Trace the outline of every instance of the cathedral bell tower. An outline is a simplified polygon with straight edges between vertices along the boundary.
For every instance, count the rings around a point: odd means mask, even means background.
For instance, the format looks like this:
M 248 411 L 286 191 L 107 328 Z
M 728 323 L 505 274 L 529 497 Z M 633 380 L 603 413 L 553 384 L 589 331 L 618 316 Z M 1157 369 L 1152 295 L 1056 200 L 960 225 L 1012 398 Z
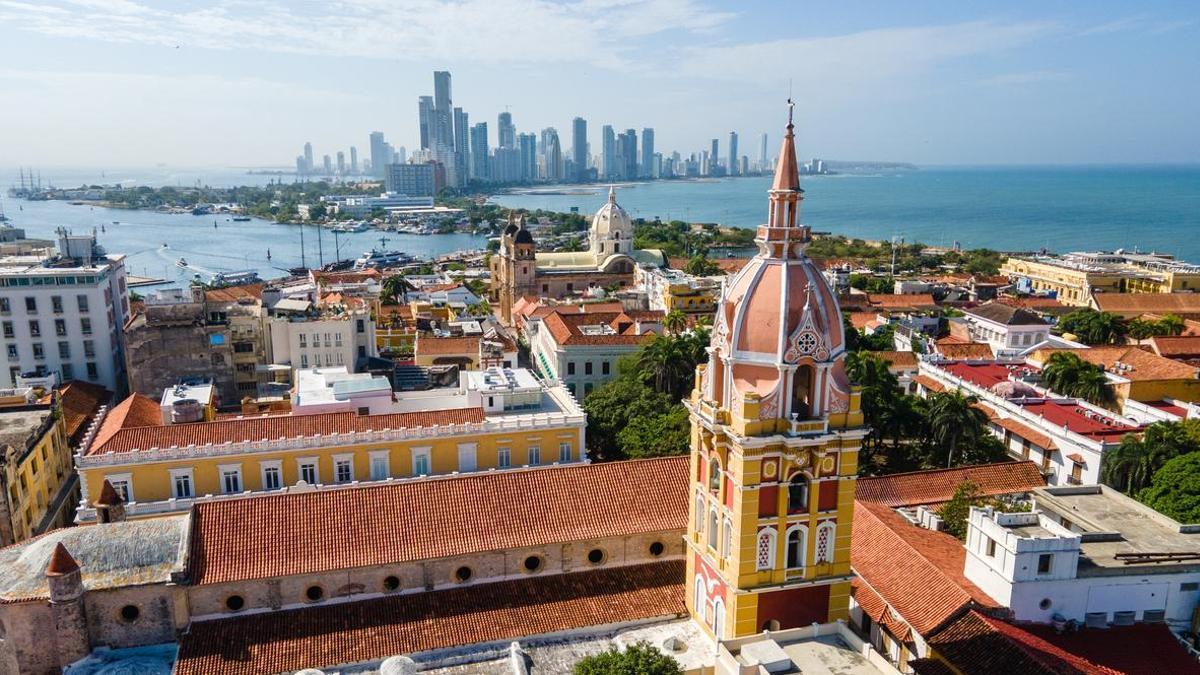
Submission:
M 492 274 L 491 301 L 499 303 L 504 324 L 512 325 L 512 306 L 520 297 L 527 295 L 538 295 L 536 276 L 536 243 L 527 227 L 525 215 L 522 214 L 515 219 L 510 211 L 508 223 L 501 236 L 499 252 L 492 259 Z
M 866 433 L 857 392 L 851 388 L 845 372 L 845 335 L 836 295 L 804 251 L 812 236 L 798 216 L 802 199 L 789 100 L 789 119 L 769 200 L 768 221 L 756 230 L 757 255 L 727 282 L 717 309 L 708 362 L 697 369 L 696 387 L 687 403 L 691 418 L 690 515 L 687 539 L 687 605 L 694 620 L 720 640 L 847 618 L 851 576 L 850 547 L 858 451 Z

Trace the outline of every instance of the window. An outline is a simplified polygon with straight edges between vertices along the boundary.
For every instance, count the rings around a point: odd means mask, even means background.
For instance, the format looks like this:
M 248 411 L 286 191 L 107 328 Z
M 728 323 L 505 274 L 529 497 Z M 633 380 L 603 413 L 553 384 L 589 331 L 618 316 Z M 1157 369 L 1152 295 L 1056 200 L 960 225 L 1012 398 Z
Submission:
M 334 461 L 335 483 L 347 483 L 353 481 L 353 460 L 352 456 L 339 455 L 334 457 Z
M 574 362 L 567 362 L 567 375 L 575 375 L 575 370 L 576 370 Z
M 544 560 L 541 556 L 533 555 L 525 558 L 523 562 L 523 567 L 527 573 L 538 572 L 544 567 Z
M 299 479 L 309 485 L 319 484 L 319 475 L 317 461 L 315 458 L 304 458 L 297 460 L 299 469 Z
M 18 360 L 18 347 L 12 343 L 7 346 L 7 355 L 10 360 Z
M 30 335 L 33 337 L 40 337 L 41 333 L 40 328 L 40 322 L 37 320 L 31 320 L 28 322 Z
M 561 442 L 559 448 L 559 462 L 566 463 L 572 461 L 572 448 L 570 442 Z
M 538 465 L 541 463 L 540 454 L 540 447 L 536 446 L 531 446 L 528 450 L 528 459 L 527 464 L 532 465 Z
M 658 557 L 662 555 L 665 551 L 665 545 L 661 542 L 656 541 L 652 543 L 649 547 L 648 551 L 652 557 Z
M 54 323 L 55 325 L 55 332 L 57 336 L 66 336 L 67 332 L 66 321 L 63 319 L 55 319 Z
M 772 528 L 765 528 L 758 533 L 756 547 L 756 569 L 760 571 L 773 569 L 775 564 L 776 531 Z
M 72 364 L 68 363 L 63 363 L 61 366 L 62 377 L 64 381 L 69 381 L 74 379 L 73 368 Z
M 610 375 L 610 362 L 604 360 L 601 364 L 601 370 L 603 375 Z
M 187 469 L 174 469 L 170 471 L 172 482 L 172 496 L 177 499 L 184 498 L 190 498 L 194 496 L 193 487 L 193 470 L 189 468 Z
M 712 508 L 709 512 L 708 530 L 707 543 L 709 548 L 713 550 L 717 550 L 718 529 L 718 516 L 716 508 Z
M 370 480 L 386 480 L 390 475 L 390 460 L 389 451 L 384 450 L 382 451 L 375 451 L 370 453 Z
M 431 473 L 430 458 L 430 450 L 427 448 L 423 449 L 413 449 L 413 469 L 412 473 L 415 475 L 428 475 Z
M 986 536 L 986 555 L 989 557 L 995 557 L 996 547 L 996 541 Z
M 94 342 L 91 340 L 84 340 L 84 356 L 87 358 L 95 358 L 95 353 Z
M 261 462 L 262 480 L 262 488 L 265 490 L 279 490 L 282 486 L 282 475 L 281 464 L 279 461 Z
M 87 362 L 86 365 L 87 376 L 89 380 L 94 380 L 98 379 L 98 368 L 96 362 Z
M 601 549 L 597 548 L 598 549 L 592 549 L 588 552 L 587 557 L 588 562 L 594 565 L 601 564 L 606 558 L 605 552 Z
M 1039 554 L 1038 561 L 1037 574 L 1047 574 L 1051 573 L 1053 561 L 1053 554 L 1046 553 L 1048 554 Z
M 10 313 L 11 309 L 10 302 L 9 298 L 5 297 L 6 298 L 0 298 L 0 312 L 5 313 Z
M 462 583 L 469 581 L 473 574 L 471 568 L 466 566 L 463 566 L 456 569 L 454 574 L 454 578 L 457 582 Z
M 500 447 L 497 452 L 497 464 L 499 468 L 509 468 L 511 465 L 511 449 L 506 447 Z
M 306 354 L 301 354 L 301 368 L 307 368 L 308 366 L 308 355 Z
M 788 532 L 786 538 L 786 567 L 789 569 L 798 569 L 804 567 L 806 530 L 801 526 L 793 526 Z
M 458 444 L 458 470 L 462 472 L 476 471 L 477 467 L 477 449 L 476 444 L 472 443 Z
M 817 531 L 816 544 L 815 563 L 819 564 L 833 562 L 835 541 L 835 525 L 831 522 L 825 522 L 818 526 Z
M 400 579 L 396 576 L 392 575 L 387 577 L 383 581 L 383 587 L 385 591 L 392 592 L 398 590 L 400 586 Z
M 135 605 L 124 605 L 119 611 L 119 615 L 122 621 L 129 624 L 136 622 L 140 616 L 140 609 Z
M 69 342 L 64 341 L 60 341 L 58 344 L 58 350 L 59 358 L 64 360 L 70 358 L 70 346 Z
M 134 493 L 132 487 L 132 479 L 130 474 L 105 475 L 105 480 L 111 484 L 114 490 L 121 498 L 124 502 L 128 503 L 133 502 Z
M 224 465 L 219 467 L 221 478 L 221 485 L 224 494 L 234 494 L 242 492 L 241 468 L 240 465 Z
M 306 334 L 302 333 L 298 333 L 298 344 L 299 348 L 307 348 L 307 339 Z
M 25 297 L 24 300 L 27 313 L 33 314 L 37 313 L 37 303 L 35 297 Z
M 6 338 L 13 338 L 15 335 L 13 323 L 10 321 L 3 321 L 3 336 Z
M 695 583 L 694 600 L 694 610 L 696 614 L 701 621 L 705 621 L 706 597 L 703 579 L 700 575 L 697 575 Z
M 62 297 L 60 296 L 51 296 L 52 306 L 52 311 L 56 314 L 60 314 L 64 312 Z
M 1180 584 L 1180 592 L 1194 592 L 1200 589 L 1200 582 L 1184 582 Z
M 34 358 L 39 360 L 44 358 L 44 346 L 40 343 L 32 343 L 32 350 Z
M 797 475 L 791 481 L 788 486 L 788 514 L 808 512 L 809 494 L 808 496 L 809 488 L 808 480 L 802 475 Z
M 585 375 L 593 375 L 593 363 L 589 361 L 584 364 Z
M 77 303 L 79 312 L 84 313 L 89 312 L 89 303 L 88 296 L 84 295 L 77 295 Z
M 728 557 L 730 554 L 732 546 L 733 532 L 732 522 L 727 517 L 723 522 L 723 535 L 721 553 L 721 557 Z
M 362 319 L 356 319 L 356 332 L 361 334 L 365 332 L 365 321 Z
M 695 504 L 694 517 L 695 522 L 694 527 L 697 533 L 703 533 L 703 529 L 705 508 L 705 503 L 703 494 L 698 492 L 696 496 Z
M 584 395 L 585 397 L 592 392 L 594 386 L 592 382 L 588 382 L 584 384 Z
M 324 597 L 324 591 L 322 587 L 318 585 L 314 585 L 306 588 L 305 595 L 306 599 L 311 602 L 318 602 Z
M 92 328 L 90 318 L 82 317 L 80 320 L 81 331 L 83 335 L 92 335 Z

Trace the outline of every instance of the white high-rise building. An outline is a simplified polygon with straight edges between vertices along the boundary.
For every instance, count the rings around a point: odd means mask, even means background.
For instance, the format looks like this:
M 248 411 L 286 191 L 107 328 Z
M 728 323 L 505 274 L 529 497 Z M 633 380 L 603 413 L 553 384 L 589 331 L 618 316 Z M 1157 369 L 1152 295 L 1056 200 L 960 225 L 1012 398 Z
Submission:
M 98 246 L 94 235 L 73 235 L 66 229 L 58 228 L 58 251 L 42 255 L 0 256 L 0 333 L 9 366 L 0 373 L 0 388 L 15 388 L 19 377 L 38 378 L 56 374 L 58 381 L 85 380 L 118 392 L 125 388 L 123 327 L 130 314 L 124 255 L 108 255 Z

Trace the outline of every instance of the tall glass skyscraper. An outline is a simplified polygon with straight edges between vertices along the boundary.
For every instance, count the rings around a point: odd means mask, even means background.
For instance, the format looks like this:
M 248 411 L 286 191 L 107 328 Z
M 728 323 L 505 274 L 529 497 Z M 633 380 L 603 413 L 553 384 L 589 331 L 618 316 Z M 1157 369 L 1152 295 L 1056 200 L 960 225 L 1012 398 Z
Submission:
M 572 155 L 575 174 L 572 179 L 581 183 L 587 179 L 588 171 L 587 121 L 580 117 L 575 117 L 572 124 Z

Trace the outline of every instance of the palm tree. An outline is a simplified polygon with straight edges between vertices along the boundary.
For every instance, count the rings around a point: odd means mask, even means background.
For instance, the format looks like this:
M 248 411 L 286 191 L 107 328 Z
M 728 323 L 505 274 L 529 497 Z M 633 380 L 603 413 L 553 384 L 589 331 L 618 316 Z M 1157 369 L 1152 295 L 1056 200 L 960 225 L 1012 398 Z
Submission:
M 687 327 L 687 317 L 680 309 L 673 309 L 664 316 L 663 325 L 666 330 L 673 335 L 678 335 Z
M 383 282 L 381 292 L 386 304 L 394 304 L 399 298 L 406 302 L 408 291 L 414 288 L 410 282 L 401 274 L 396 274 L 386 278 Z
M 975 441 L 981 436 L 986 419 L 984 413 L 973 406 L 979 401 L 976 396 L 963 394 L 957 391 L 935 393 L 930 399 L 928 417 L 932 440 L 947 451 L 947 468 L 952 467 L 956 451 L 961 443 Z
M 1077 373 L 1075 382 L 1064 392 L 1073 397 L 1080 398 L 1097 405 L 1103 405 L 1109 403 L 1113 397 L 1113 392 L 1109 385 L 1108 378 L 1100 368 L 1087 364 L 1089 367 L 1082 370 Z
M 1169 460 L 1200 448 L 1183 424 L 1168 422 L 1156 422 L 1146 427 L 1141 435 L 1129 434 L 1123 437 L 1117 448 L 1105 454 L 1101 469 L 1101 477 L 1104 482 L 1133 496 L 1149 485 L 1154 474 Z
M 1186 324 L 1184 320 L 1177 315 L 1168 313 L 1164 315 L 1158 323 L 1165 333 L 1170 336 L 1178 336 L 1182 334 L 1186 328 Z
M 1085 361 L 1076 354 L 1069 351 L 1054 352 L 1047 360 L 1042 371 L 1042 384 L 1061 395 L 1081 398 L 1097 404 L 1103 404 L 1112 400 L 1112 393 L 1106 376 L 1100 367 Z
M 684 385 L 680 382 L 687 376 L 687 359 L 683 349 L 683 340 L 661 335 L 643 347 L 638 357 L 638 364 L 644 379 L 652 381 L 654 390 L 671 395 L 674 398 L 681 398 Z

